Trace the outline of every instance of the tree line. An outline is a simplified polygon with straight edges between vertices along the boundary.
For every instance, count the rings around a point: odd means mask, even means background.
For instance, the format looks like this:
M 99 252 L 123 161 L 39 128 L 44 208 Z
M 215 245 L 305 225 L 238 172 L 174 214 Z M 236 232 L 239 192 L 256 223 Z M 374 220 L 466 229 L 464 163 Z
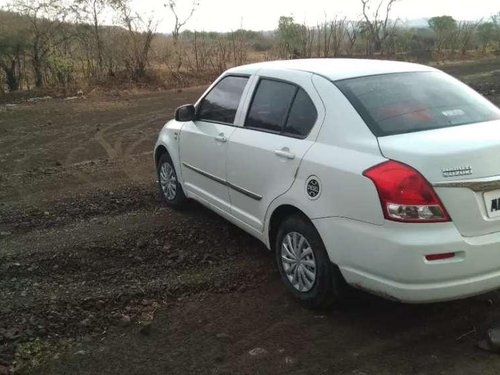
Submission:
M 147 15 L 133 10 L 128 0 L 13 0 L 0 14 L 0 92 L 49 87 L 70 88 L 120 82 L 153 83 L 163 82 L 168 86 L 184 86 L 197 79 L 207 81 L 231 66 L 257 61 L 281 58 L 342 57 L 382 57 L 423 61 L 464 56 L 468 54 L 483 55 L 500 52 L 500 13 L 478 21 L 458 21 L 447 15 L 430 18 L 426 27 L 408 27 L 401 20 L 390 18 L 397 0 L 359 0 L 361 17 L 358 21 L 341 18 L 325 19 L 314 26 L 299 23 L 291 16 L 280 16 L 276 30 L 256 32 L 242 29 L 226 33 L 187 31 L 185 26 L 199 7 L 198 0 L 190 0 L 188 9 L 181 13 L 176 0 L 165 0 L 164 9 L 173 16 L 170 34 L 157 32 L 159 15 Z M 104 23 L 105 15 L 111 15 L 114 21 L 111 26 Z

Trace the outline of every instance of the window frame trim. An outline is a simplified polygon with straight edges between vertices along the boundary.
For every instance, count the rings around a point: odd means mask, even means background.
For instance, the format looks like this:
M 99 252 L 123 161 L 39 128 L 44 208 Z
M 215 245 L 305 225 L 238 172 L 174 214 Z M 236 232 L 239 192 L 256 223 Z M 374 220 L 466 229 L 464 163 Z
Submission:
M 230 126 L 235 127 L 241 127 L 237 125 L 236 126 L 235 122 L 237 118 L 239 108 L 240 108 L 245 90 L 251 79 L 252 75 L 244 73 L 231 73 L 220 76 L 213 84 L 211 88 L 201 97 L 200 97 L 198 101 L 195 105 L 195 117 L 193 122 L 200 121 L 222 125 Z M 203 101 L 217 86 L 220 82 L 229 77 L 234 77 L 247 78 L 247 82 L 244 88 L 241 96 L 239 100 L 238 106 L 236 109 L 235 117 L 232 123 L 225 122 L 213 120 L 199 118 L 199 112 L 201 105 Z
M 298 139 L 304 139 L 308 138 L 312 130 L 315 126 L 318 120 L 319 115 L 317 107 L 306 89 L 297 83 L 287 80 L 269 76 L 258 76 L 257 82 L 255 84 L 244 119 L 243 124 L 241 128 L 272 134 Z M 291 85 L 295 87 L 295 92 L 290 102 L 283 122 L 281 131 L 275 131 L 268 129 L 249 126 L 246 125 L 256 94 L 262 80 L 274 81 Z M 303 90 L 308 97 L 314 108 L 316 113 L 315 119 L 313 125 L 305 136 L 285 132 L 288 119 L 289 119 L 290 113 L 299 90 Z

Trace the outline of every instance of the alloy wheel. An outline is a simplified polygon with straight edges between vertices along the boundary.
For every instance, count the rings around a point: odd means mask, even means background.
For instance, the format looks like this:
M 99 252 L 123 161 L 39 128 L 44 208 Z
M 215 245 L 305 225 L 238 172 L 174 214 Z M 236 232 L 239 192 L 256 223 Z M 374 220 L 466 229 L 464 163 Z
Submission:
M 281 248 L 281 262 L 287 278 L 293 287 L 300 292 L 307 292 L 312 289 L 316 280 L 317 270 L 316 260 L 312 249 L 306 238 L 301 234 L 297 232 L 290 232 L 283 237 Z
M 177 180 L 175 172 L 172 166 L 169 162 L 166 162 L 161 165 L 159 175 L 161 188 L 166 199 L 170 201 L 175 199 L 177 191 Z

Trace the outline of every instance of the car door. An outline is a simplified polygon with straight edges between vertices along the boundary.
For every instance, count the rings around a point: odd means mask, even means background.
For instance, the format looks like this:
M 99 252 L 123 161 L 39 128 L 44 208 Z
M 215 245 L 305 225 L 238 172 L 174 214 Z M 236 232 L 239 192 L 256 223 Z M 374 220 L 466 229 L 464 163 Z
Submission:
M 226 181 L 226 162 L 227 142 L 235 129 L 234 124 L 242 96 L 249 79 L 248 76 L 231 75 L 221 78 L 199 102 L 196 107 L 196 121 L 188 122 L 182 127 L 179 141 L 181 164 L 181 170 L 184 186 L 188 194 L 204 201 L 227 212 L 230 212 L 230 201 L 228 187 Z
M 289 73 L 281 73 L 260 71 L 252 98 L 247 105 L 244 126 L 238 128 L 232 133 L 228 148 L 227 160 L 228 180 L 230 188 L 231 214 L 256 230 L 262 231 L 267 208 L 274 199 L 284 193 L 291 187 L 301 160 L 316 138 L 317 131 L 324 117 L 324 107 L 312 83 L 312 74 L 304 72 L 293 72 L 293 82 L 282 80 L 287 78 Z

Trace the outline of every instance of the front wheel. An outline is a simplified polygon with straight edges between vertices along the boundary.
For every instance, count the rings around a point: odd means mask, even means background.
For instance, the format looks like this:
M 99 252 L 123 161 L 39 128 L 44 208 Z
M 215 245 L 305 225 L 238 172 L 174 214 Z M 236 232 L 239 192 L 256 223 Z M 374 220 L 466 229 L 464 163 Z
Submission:
M 346 284 L 339 270 L 330 260 L 320 236 L 313 224 L 305 218 L 299 215 L 294 215 L 285 219 L 281 225 L 276 236 L 275 249 L 277 264 L 281 277 L 287 288 L 303 305 L 309 308 L 323 308 L 329 306 L 339 299 L 344 292 Z
M 175 208 L 181 208 L 185 204 L 187 199 L 179 182 L 171 159 L 168 154 L 163 154 L 160 158 L 158 163 L 157 172 L 160 191 L 164 201 L 166 202 L 167 206 Z

